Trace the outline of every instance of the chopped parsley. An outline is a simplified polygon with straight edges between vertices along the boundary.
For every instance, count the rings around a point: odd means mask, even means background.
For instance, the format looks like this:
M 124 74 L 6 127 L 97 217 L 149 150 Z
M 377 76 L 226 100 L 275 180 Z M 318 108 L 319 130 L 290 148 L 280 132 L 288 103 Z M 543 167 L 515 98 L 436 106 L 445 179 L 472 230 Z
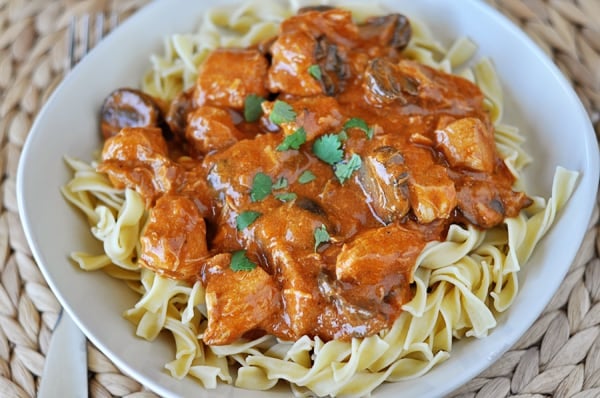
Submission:
M 305 184 L 310 182 L 316 179 L 316 177 L 310 170 L 306 170 L 299 176 L 298 181 L 301 184 Z
M 330 241 L 330 237 L 324 224 L 322 224 L 321 227 L 316 228 L 314 231 L 315 246 L 314 247 L 315 252 L 316 252 L 319 245 Z
M 254 177 L 250 194 L 252 202 L 257 202 L 262 200 L 268 196 L 272 191 L 273 182 L 269 176 L 259 171 Z
M 343 152 L 341 148 L 342 144 L 338 135 L 332 134 L 329 134 L 318 137 L 313 144 L 312 150 L 315 156 L 316 156 L 323 161 L 331 165 L 340 162 L 343 158 Z
M 255 94 L 250 94 L 245 98 L 244 107 L 244 117 L 247 122 L 256 122 L 261 116 L 263 112 L 261 104 L 265 101 L 265 99 Z
M 358 154 L 353 154 L 349 160 L 340 162 L 341 163 L 336 164 L 335 169 L 335 174 L 342 185 L 347 179 L 349 179 L 353 172 L 359 170 L 362 164 L 362 160 Z
M 292 192 L 290 192 L 286 193 L 276 194 L 275 197 L 276 198 L 281 201 L 284 202 L 289 202 L 294 200 L 297 198 L 297 194 Z
M 238 231 L 241 231 L 245 229 L 253 223 L 258 218 L 262 215 L 262 213 L 255 211 L 244 211 L 237 216 L 236 220 L 236 224 Z
M 281 144 L 277 147 L 277 151 L 285 151 L 291 149 L 299 149 L 300 146 L 306 142 L 306 132 L 304 128 L 300 126 L 295 132 L 290 135 L 286 136 Z
M 293 109 L 289 104 L 285 102 L 280 100 L 276 100 L 273 106 L 273 108 L 269 116 L 270 121 L 277 125 L 280 125 L 284 123 L 294 121 L 296 117 L 296 113 Z
M 231 269 L 236 272 L 241 271 L 251 271 L 258 266 L 247 258 L 245 250 L 240 250 L 232 253 L 230 265 Z
M 368 139 L 371 140 L 374 134 L 374 130 L 373 127 L 368 126 L 368 124 L 363 119 L 355 117 L 350 119 L 344 124 L 343 129 L 344 131 L 351 128 L 357 128 L 361 130 L 366 134 Z
M 277 190 L 286 188 L 288 185 L 288 181 L 285 177 L 281 177 L 272 185 L 272 189 Z
M 308 69 L 309 74 L 314 78 L 319 81 L 323 80 L 322 79 L 322 72 L 320 66 L 316 64 L 312 64 Z

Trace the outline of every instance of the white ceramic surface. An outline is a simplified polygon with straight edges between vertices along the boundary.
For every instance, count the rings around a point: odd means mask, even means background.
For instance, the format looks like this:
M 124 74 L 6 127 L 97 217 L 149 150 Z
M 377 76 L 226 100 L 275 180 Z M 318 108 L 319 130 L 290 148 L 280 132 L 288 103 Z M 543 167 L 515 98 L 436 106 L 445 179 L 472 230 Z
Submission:
M 162 367 L 174 354 L 173 346 L 165 339 L 150 343 L 135 337 L 133 326 L 121 317 L 122 312 L 135 302 L 135 296 L 118 282 L 100 273 L 88 273 L 77 270 L 66 258 L 71 251 L 99 247 L 90 234 L 84 219 L 67 204 L 58 189 L 71 177 L 63 161 L 64 154 L 88 160 L 100 144 L 97 128 L 98 109 L 104 97 L 116 87 L 137 85 L 147 67 L 150 53 L 162 51 L 162 39 L 167 34 L 194 30 L 199 22 L 201 10 L 210 2 L 179 0 L 157 0 L 133 16 L 109 36 L 82 61 L 56 91 L 37 118 L 22 154 L 18 175 L 18 197 L 22 222 L 35 258 L 56 295 L 88 337 L 124 371 L 163 396 L 226 397 L 239 396 L 242 392 L 227 385 L 208 392 L 192 379 L 174 380 Z M 527 147 L 537 161 L 527 170 L 532 194 L 549 196 L 555 166 L 560 165 L 582 172 L 572 198 L 521 274 L 521 290 L 512 308 L 500 317 L 498 327 L 486 339 L 465 341 L 455 345 L 451 358 L 423 377 L 410 381 L 384 385 L 375 391 L 374 397 L 434 397 L 449 393 L 489 366 L 523 334 L 541 312 L 561 282 L 581 243 L 593 206 L 598 186 L 598 148 L 592 127 L 579 101 L 568 83 L 547 57 L 515 25 L 481 2 L 474 0 L 451 1 L 441 0 L 390 0 L 382 2 L 390 8 L 422 19 L 445 44 L 464 34 L 472 38 L 481 46 L 478 55 L 493 58 L 504 87 L 507 106 L 504 120 L 518 126 L 527 133 Z M 270 397 L 289 396 L 289 390 L 268 393 L 243 391 L 245 397 Z

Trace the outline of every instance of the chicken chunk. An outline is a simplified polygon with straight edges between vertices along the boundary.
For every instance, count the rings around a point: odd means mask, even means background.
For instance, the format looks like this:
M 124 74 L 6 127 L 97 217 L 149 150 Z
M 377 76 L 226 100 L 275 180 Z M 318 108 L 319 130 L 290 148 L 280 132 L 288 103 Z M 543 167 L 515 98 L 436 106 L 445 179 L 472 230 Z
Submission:
M 386 316 L 396 311 L 409 299 L 411 295 L 409 286 L 413 279 L 415 261 L 425 245 L 425 238 L 414 231 L 410 231 L 396 223 L 388 226 L 366 230 L 344 245 L 337 258 L 335 269 L 335 273 L 337 284 L 337 299 L 361 309 L 364 317 L 375 317 L 380 310 Z M 372 247 L 378 248 L 375 252 Z
M 206 238 L 206 225 L 202 215 L 202 211 L 193 199 L 185 196 L 171 194 L 162 196 L 150 210 L 148 221 L 140 238 L 140 263 L 145 267 L 170 278 L 181 280 L 191 280 L 196 278 L 203 260 L 208 257 L 208 252 Z
M 442 128 L 435 131 L 436 147 L 442 151 L 451 167 L 458 168 L 466 168 L 475 171 L 491 173 L 494 169 L 495 157 L 493 134 L 490 129 L 480 119 L 472 117 L 467 117 L 455 121 Z
M 106 173 L 115 187 L 120 188 L 128 187 L 136 190 L 144 199 L 147 204 L 153 203 L 160 194 L 172 191 L 178 187 L 181 179 L 181 174 L 178 165 L 169 159 L 167 146 L 160 129 L 152 128 L 129 127 L 122 129 L 120 133 L 110 138 L 105 142 L 102 153 L 102 160 L 97 169 L 101 172 Z
M 251 270 L 234 271 L 229 266 L 231 259 L 231 254 L 225 253 L 216 256 L 208 261 L 204 268 L 205 279 L 208 325 L 202 337 L 203 342 L 210 345 L 223 345 L 232 343 L 248 332 L 261 328 L 261 323 L 268 319 L 276 312 L 280 310 L 279 291 L 272 277 L 259 266 Z
M 239 110 L 243 109 L 245 99 L 248 95 L 253 94 L 264 97 L 268 94 L 266 83 L 268 63 L 264 55 L 255 49 L 217 49 L 209 54 L 199 69 L 194 98 L 195 106 L 201 106 L 206 104 L 221 107 L 227 107 Z
M 188 142 L 197 153 L 204 155 L 213 151 L 224 149 L 236 143 L 242 137 L 242 133 L 236 128 L 229 113 L 223 109 L 211 106 L 200 106 L 187 115 L 187 125 L 185 129 L 185 136 Z
M 311 96 L 320 94 L 333 95 L 342 91 L 350 73 L 347 48 L 353 45 L 358 37 L 358 31 L 353 23 L 349 12 L 340 10 L 327 10 L 322 12 L 316 11 L 309 11 L 293 17 L 282 24 L 281 33 L 271 47 L 272 59 L 272 64 L 269 70 L 268 88 L 273 92 L 280 92 L 300 96 Z
M 404 151 L 405 159 L 411 171 L 409 175 L 408 182 L 409 197 L 412 210 L 420 223 L 426 224 L 438 219 L 448 219 L 455 208 L 457 203 L 456 189 L 446 167 L 434 163 L 432 156 L 428 151 L 414 148 L 410 151 Z
M 271 47 L 272 59 L 272 63 L 268 73 L 268 87 L 271 92 L 281 92 L 299 96 L 310 96 L 320 94 L 323 92 L 322 88 L 318 80 L 311 76 L 309 71 L 311 66 L 317 64 L 316 56 L 314 54 L 317 42 L 310 34 L 304 31 L 294 31 L 296 32 L 283 33 L 278 37 Z
M 316 277 L 321 270 L 321 262 L 315 248 L 314 230 L 328 223 L 323 213 L 308 210 L 293 203 L 288 203 L 260 217 L 252 226 L 253 234 L 261 253 L 267 260 L 267 268 L 280 284 L 283 294 L 284 309 L 289 328 L 298 338 L 310 331 L 314 324 L 320 311 L 318 288 L 315 283 Z

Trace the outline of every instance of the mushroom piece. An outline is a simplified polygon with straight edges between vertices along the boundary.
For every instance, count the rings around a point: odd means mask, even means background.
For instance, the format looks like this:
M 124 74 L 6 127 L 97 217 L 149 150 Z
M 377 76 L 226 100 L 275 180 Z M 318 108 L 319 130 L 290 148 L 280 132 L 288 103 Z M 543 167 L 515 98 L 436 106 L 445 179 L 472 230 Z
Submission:
M 318 37 L 314 52 L 314 56 L 320 69 L 321 75 L 320 80 L 324 93 L 329 96 L 335 95 L 343 90 L 345 80 L 349 78 L 350 74 L 350 69 L 347 61 L 345 55 L 340 52 L 338 46 L 328 40 L 325 36 Z
M 101 131 L 104 138 L 106 139 L 117 134 L 123 127 L 159 127 L 162 117 L 160 108 L 154 99 L 150 96 L 138 90 L 129 88 L 121 88 L 112 92 L 105 100 L 101 108 Z
M 312 11 L 323 12 L 324 12 L 335 9 L 336 8 L 332 6 L 322 5 L 316 5 L 312 6 L 307 6 L 299 8 L 297 13 L 300 14 Z
M 368 41 L 374 40 L 378 43 L 386 44 L 400 51 L 406 48 L 412 36 L 412 30 L 409 19 L 404 15 L 395 13 L 383 16 L 372 17 L 366 20 L 363 24 L 359 25 L 360 36 L 364 39 Z
M 408 102 L 406 96 L 416 96 L 419 94 L 418 89 L 418 82 L 413 78 L 402 73 L 398 66 L 388 59 L 384 58 L 374 58 L 368 65 L 365 71 L 364 78 L 364 88 L 367 99 L 374 105 L 389 104 L 398 100 L 403 105 Z
M 192 112 L 194 108 L 193 98 L 194 94 L 193 88 L 181 92 L 172 100 L 165 118 L 165 120 L 171 132 L 177 137 L 184 137 L 187 123 L 188 114 Z
M 410 209 L 410 204 L 408 196 L 408 187 L 407 185 L 409 174 L 402 155 L 397 149 L 390 146 L 384 146 L 376 149 L 370 154 L 364 157 L 361 169 L 359 175 L 361 186 L 365 194 L 368 198 L 371 209 L 384 224 L 388 224 L 395 220 L 399 220 L 407 214 Z

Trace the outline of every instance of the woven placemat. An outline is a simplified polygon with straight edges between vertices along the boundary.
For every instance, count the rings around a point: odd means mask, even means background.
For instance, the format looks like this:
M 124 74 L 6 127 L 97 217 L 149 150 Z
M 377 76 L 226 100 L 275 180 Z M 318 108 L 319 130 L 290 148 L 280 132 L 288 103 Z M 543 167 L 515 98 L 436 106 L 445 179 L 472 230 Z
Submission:
M 43 370 L 45 355 L 60 307 L 31 256 L 19 220 L 15 190 L 16 170 L 21 150 L 36 114 L 64 75 L 67 55 L 66 29 L 73 15 L 102 12 L 108 16 L 115 12 L 123 20 L 149 0 L 0 0 L 0 162 L 2 207 L 0 213 L 0 397 L 35 397 Z M 599 214 L 597 206 L 584 242 L 564 282 L 542 315 L 516 345 L 491 367 L 454 393 L 461 397 L 600 397 L 600 240 L 597 235 Z M 524 29 L 555 62 L 574 85 L 600 137 L 600 0 L 486 0 Z M 90 382 L 90 397 L 156 397 L 139 383 L 124 375 L 96 348 L 88 343 Z

